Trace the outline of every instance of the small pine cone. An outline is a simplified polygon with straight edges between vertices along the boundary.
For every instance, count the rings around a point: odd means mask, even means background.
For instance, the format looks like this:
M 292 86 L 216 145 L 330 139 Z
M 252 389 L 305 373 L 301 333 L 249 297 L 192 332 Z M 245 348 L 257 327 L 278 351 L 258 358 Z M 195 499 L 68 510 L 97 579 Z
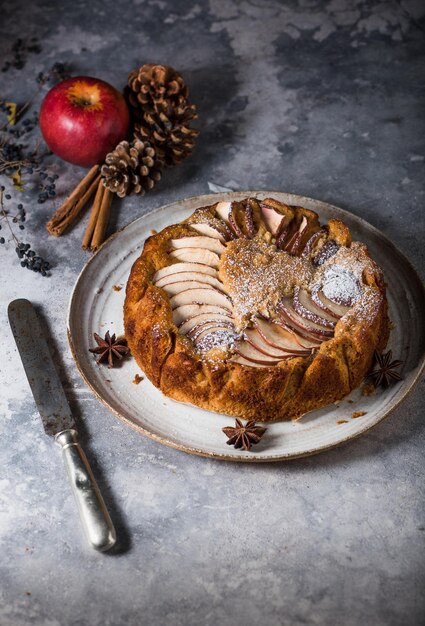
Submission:
M 150 110 L 160 113 L 169 106 L 176 108 L 188 98 L 188 90 L 181 75 L 175 70 L 169 66 L 150 64 L 145 64 L 138 69 L 131 72 L 128 78 L 128 89 L 127 91 L 129 102 L 136 117 L 141 118 L 145 110 Z
M 126 141 L 120 142 L 114 150 L 106 156 L 105 163 L 101 168 L 101 173 L 104 186 L 122 198 L 131 194 L 143 194 L 147 191 L 153 188 L 156 183 L 161 179 L 161 164 L 158 159 L 155 149 L 146 141 L 141 141 L 136 139 L 130 144 Z
M 187 126 L 178 126 L 172 129 L 170 133 L 157 126 L 153 127 L 142 123 L 140 124 L 135 124 L 134 131 L 134 136 L 138 139 L 154 143 L 159 160 L 167 167 L 177 165 L 185 158 L 191 154 L 194 146 L 198 131 Z

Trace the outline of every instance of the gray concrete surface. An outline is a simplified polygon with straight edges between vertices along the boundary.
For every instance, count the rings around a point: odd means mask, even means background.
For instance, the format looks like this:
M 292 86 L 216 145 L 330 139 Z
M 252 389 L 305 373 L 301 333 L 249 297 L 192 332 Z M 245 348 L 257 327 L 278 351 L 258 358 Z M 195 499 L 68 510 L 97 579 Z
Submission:
M 94 399 L 79 376 L 68 349 L 65 332 L 65 314 L 70 291 L 88 256 L 80 249 L 84 220 L 58 241 L 45 234 L 44 225 L 56 203 L 36 204 L 37 191 L 28 186 L 22 195 L 28 210 L 25 238 L 54 263 L 51 277 L 46 279 L 20 268 L 10 244 L 1 247 L 0 368 L 0 626 L 40 625 L 267 626 L 300 624 L 405 626 L 424 623 L 425 552 L 423 379 L 401 407 L 370 433 L 341 448 L 305 460 L 256 467 L 213 462 L 165 448 L 128 429 Z M 167 172 L 158 188 L 145 198 L 129 198 L 116 209 L 111 230 L 166 202 L 209 191 L 208 182 L 237 189 L 271 188 L 317 197 L 359 214 L 394 240 L 424 278 L 424 121 L 425 5 L 418 0 L 375 2 L 367 0 L 239 1 L 101 0 L 64 2 L 18 0 L 1 2 L 0 55 L 7 59 L 14 40 L 39 35 L 43 49 L 40 55 L 29 55 L 25 67 L 0 74 L 0 98 L 25 100 L 33 90 L 35 76 L 56 61 L 69 63 L 73 74 L 90 74 L 123 87 L 129 70 L 145 62 L 170 63 L 183 72 L 199 110 L 201 134 L 193 157 L 178 169 Z M 16 296 L 33 299 L 49 322 L 54 350 L 73 408 L 82 420 L 85 444 L 119 531 L 120 543 L 114 554 L 100 556 L 85 545 L 58 449 L 45 437 L 8 328 L 5 306 Z M 50 168 L 59 174 L 59 201 L 82 175 L 79 169 L 49 157 Z

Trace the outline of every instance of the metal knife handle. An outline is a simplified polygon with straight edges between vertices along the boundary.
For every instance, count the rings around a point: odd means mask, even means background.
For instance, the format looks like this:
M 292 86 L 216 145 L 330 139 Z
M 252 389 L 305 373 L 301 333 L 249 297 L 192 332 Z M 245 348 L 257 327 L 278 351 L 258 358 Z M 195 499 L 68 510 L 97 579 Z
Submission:
M 116 533 L 98 486 L 96 482 L 85 454 L 78 441 L 78 432 L 72 428 L 56 434 L 55 441 L 61 446 L 64 461 L 73 491 L 87 539 L 93 548 L 100 551 L 105 551 L 111 548 L 116 542 Z

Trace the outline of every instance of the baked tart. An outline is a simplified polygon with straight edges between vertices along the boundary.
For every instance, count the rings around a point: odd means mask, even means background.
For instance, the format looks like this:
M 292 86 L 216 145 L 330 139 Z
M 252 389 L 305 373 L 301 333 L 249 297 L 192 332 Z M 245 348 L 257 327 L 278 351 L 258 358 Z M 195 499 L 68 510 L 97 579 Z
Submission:
M 385 346 L 390 332 L 383 272 L 372 259 L 365 244 L 353 240 L 348 227 L 340 220 L 333 219 L 321 226 L 317 213 L 302 207 L 286 205 L 274 199 L 247 198 L 241 201 L 221 202 L 198 209 L 183 222 L 169 226 L 146 240 L 142 254 L 133 265 L 127 285 L 124 312 L 125 334 L 132 354 L 149 379 L 166 395 L 176 400 L 233 416 L 264 421 L 296 419 L 310 411 L 340 400 L 361 383 L 371 366 L 375 349 L 381 351 Z

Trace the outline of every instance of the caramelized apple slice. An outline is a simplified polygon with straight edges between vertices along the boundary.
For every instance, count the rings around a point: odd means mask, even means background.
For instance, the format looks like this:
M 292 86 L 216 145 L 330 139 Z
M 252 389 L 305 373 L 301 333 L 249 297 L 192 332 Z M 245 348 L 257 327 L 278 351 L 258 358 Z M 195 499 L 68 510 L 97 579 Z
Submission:
M 324 264 L 328 260 L 337 253 L 340 247 L 336 242 L 332 240 L 327 240 L 322 246 L 317 254 L 312 261 L 315 266 L 320 266 Z
M 208 305 L 192 303 L 179 306 L 173 310 L 173 321 L 178 326 L 198 315 L 203 314 L 208 314 L 212 316 L 219 315 L 232 319 L 229 309 L 214 305 Z
M 184 237 L 177 239 L 171 239 L 170 243 L 173 249 L 183 249 L 192 248 L 210 250 L 220 255 L 225 251 L 225 247 L 221 242 L 214 238 L 205 236 L 195 236 L 193 237 Z
M 189 338 L 196 342 L 196 340 L 201 334 L 205 334 L 206 331 L 213 332 L 223 331 L 230 332 L 234 333 L 234 327 L 232 323 L 219 322 L 211 321 L 207 321 L 199 324 L 191 329 L 186 333 Z
M 284 359 L 297 356 L 306 356 L 310 354 L 310 350 L 293 352 L 289 350 L 284 350 L 275 346 L 272 346 L 265 341 L 262 336 L 256 328 L 251 329 L 246 329 L 244 333 L 244 337 L 247 343 L 260 352 L 268 357 Z
M 299 328 L 294 331 L 294 325 L 290 326 L 290 321 L 285 317 L 283 311 L 280 318 L 273 319 L 272 323 L 278 327 L 279 329 L 290 333 L 296 338 L 298 343 L 302 348 L 309 349 L 313 349 L 319 347 L 326 338 L 320 338 L 309 333 Z
M 218 239 L 221 243 L 225 243 L 227 240 L 223 232 L 216 227 L 205 222 L 200 222 L 198 223 L 191 223 L 190 227 L 195 230 L 202 235 L 213 238 Z
M 303 216 L 300 225 L 297 230 L 292 236 L 289 240 L 284 246 L 284 248 L 289 254 L 296 255 L 301 247 L 302 239 L 307 229 L 308 225 L 307 217 Z
M 276 234 L 276 247 L 279 249 L 284 249 L 285 245 L 285 241 L 289 234 L 289 225 L 287 219 L 288 218 L 284 218 L 281 223 Z
M 246 205 L 245 210 L 245 221 L 246 231 L 248 238 L 252 239 L 255 235 L 257 229 L 256 228 L 254 220 L 254 201 L 256 206 L 258 206 L 257 202 L 253 199 L 249 198 Z
M 284 319 L 285 323 L 297 332 L 297 333 L 307 337 L 307 338 L 316 336 L 324 338 L 328 338 L 333 336 L 333 330 L 326 330 L 324 327 L 313 322 L 305 319 L 298 314 L 293 308 L 291 300 L 287 299 L 282 299 L 278 305 L 278 309 L 280 316 Z
M 219 268 L 219 257 L 216 253 L 209 250 L 198 248 L 180 248 L 170 252 L 169 256 L 183 262 L 189 262 L 202 263 L 211 267 L 215 268 Z
M 318 342 L 317 341 L 309 345 L 308 342 L 301 343 L 296 334 L 292 331 L 282 327 L 273 322 L 266 321 L 259 318 L 254 318 L 254 324 L 259 333 L 266 343 L 275 348 L 295 354 L 300 355 L 305 355 L 310 353 L 312 347 L 316 346 Z
M 313 234 L 307 241 L 302 252 L 301 256 L 304 257 L 306 256 L 311 252 L 313 247 L 318 240 L 322 237 L 326 236 L 327 232 L 325 228 L 323 226 L 322 228 Z
M 190 318 L 185 320 L 182 324 L 179 325 L 179 331 L 181 334 L 185 334 L 192 330 L 192 329 L 197 328 L 201 325 L 207 323 L 213 323 L 228 327 L 233 327 L 233 323 L 230 317 L 226 319 L 225 315 L 217 313 L 201 313 Z
M 217 285 L 211 285 L 207 283 L 202 281 L 192 280 L 183 280 L 169 283 L 162 287 L 168 295 L 173 296 L 179 293 L 189 289 L 202 288 L 212 288 L 217 289 Z M 221 284 L 219 281 L 215 281 L 218 283 L 218 290 L 220 291 Z
M 182 272 L 197 272 L 210 275 L 215 277 L 218 276 L 217 270 L 205 264 L 199 263 L 183 263 L 174 263 L 162 268 L 155 273 L 152 279 L 152 282 L 156 283 L 160 280 L 171 275 Z
M 240 341 L 235 344 L 234 351 L 248 361 L 254 363 L 266 365 L 271 366 L 276 365 L 280 361 L 285 359 L 274 357 L 270 357 L 263 354 L 245 341 Z
M 321 310 L 315 305 L 307 291 L 303 290 L 298 287 L 294 288 L 293 304 L 294 310 L 302 317 L 324 327 L 333 329 L 336 323 L 333 317 L 331 317 Z
M 270 364 L 256 363 L 253 362 L 246 359 L 240 355 L 239 354 L 235 354 L 229 361 L 231 363 L 235 363 L 247 367 L 266 368 L 275 366 L 274 362 Z
M 312 289 L 311 297 L 313 301 L 317 306 L 328 314 L 333 316 L 338 319 L 339 319 L 348 311 L 350 307 L 340 304 L 334 302 L 328 299 L 323 293 L 320 289 L 320 285 L 315 285 Z
M 230 299 L 225 295 L 212 287 L 199 288 L 187 289 L 171 297 L 170 302 L 173 309 L 174 309 L 183 305 L 192 303 L 199 304 L 206 304 L 220 306 L 229 310 L 230 312 L 232 309 L 232 305 Z
M 199 272 L 176 272 L 176 273 L 166 276 L 161 279 L 155 283 L 155 286 L 164 288 L 169 285 L 186 281 L 196 281 L 201 283 L 205 283 L 212 286 L 221 291 L 225 291 L 224 286 L 221 281 L 213 276 Z
M 229 215 L 231 208 L 232 203 L 230 202 L 220 202 L 216 205 L 215 210 L 219 218 L 225 222 L 228 222 Z
M 237 238 L 247 238 L 245 231 L 246 224 L 245 223 L 245 206 L 240 202 L 232 202 L 231 208 L 228 219 L 229 226 L 233 231 Z
M 283 215 L 274 209 L 262 203 L 261 202 L 260 207 L 263 221 L 267 229 L 275 236 L 277 235 L 279 227 L 284 217 Z

